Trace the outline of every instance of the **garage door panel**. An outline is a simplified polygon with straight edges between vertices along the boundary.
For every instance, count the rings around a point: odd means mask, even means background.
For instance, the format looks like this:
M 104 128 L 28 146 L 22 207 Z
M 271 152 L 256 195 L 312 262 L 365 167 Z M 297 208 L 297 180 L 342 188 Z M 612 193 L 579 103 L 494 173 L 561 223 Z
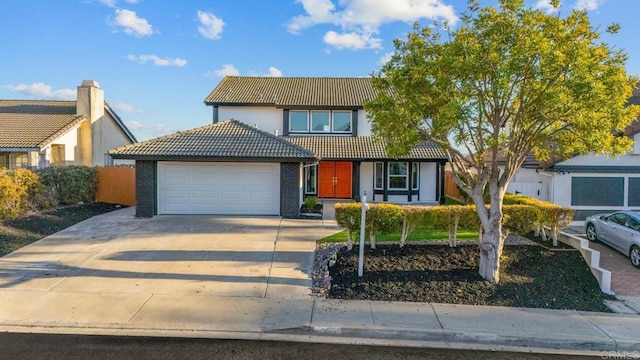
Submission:
M 237 214 L 260 215 L 278 215 L 280 197 L 279 193 L 280 171 L 280 165 L 276 163 L 197 163 L 175 162 L 158 162 L 158 214 Z

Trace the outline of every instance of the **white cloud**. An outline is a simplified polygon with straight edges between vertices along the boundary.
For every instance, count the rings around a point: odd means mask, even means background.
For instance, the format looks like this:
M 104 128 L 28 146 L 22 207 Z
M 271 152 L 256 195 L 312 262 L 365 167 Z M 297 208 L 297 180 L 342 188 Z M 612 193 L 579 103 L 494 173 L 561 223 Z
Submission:
M 340 28 L 340 32 L 332 30 L 327 32 L 323 39 L 328 45 L 340 49 L 376 49 L 380 47 L 382 40 L 373 36 L 379 33 L 379 29 L 382 24 L 400 21 L 405 22 L 413 22 L 422 19 L 440 19 L 448 21 L 452 25 L 456 23 L 458 19 L 451 5 L 445 5 L 442 0 L 424 0 L 420 1 L 412 0 L 353 0 L 347 1 L 339 0 L 335 4 L 333 0 L 297 0 L 304 8 L 306 14 L 293 17 L 287 26 L 288 30 L 292 33 L 298 33 L 307 28 L 320 24 L 331 24 Z
M 111 7 L 115 7 L 116 5 L 116 0 L 98 0 L 98 2 L 106 6 Z
M 127 113 L 138 113 L 143 112 L 137 109 L 133 106 L 122 102 L 118 102 L 110 106 L 118 112 Z
M 269 69 L 268 73 L 267 73 L 262 76 L 269 77 L 281 77 L 283 76 L 283 72 L 275 67 L 269 67 Z
M 358 32 L 344 33 L 340 34 L 334 31 L 328 31 L 323 38 L 324 42 L 329 45 L 338 49 L 351 49 L 355 50 L 368 49 L 381 49 L 382 39 L 373 37 L 371 34 L 357 33 Z
M 384 54 L 383 54 L 381 58 L 378 60 L 378 64 L 381 66 L 382 66 L 391 60 L 392 56 L 393 56 L 394 52 L 388 52 Z
M 7 85 L 3 87 L 9 90 L 9 91 L 16 92 L 39 99 L 64 100 L 75 100 L 77 95 L 77 91 L 70 89 L 66 89 L 52 90 L 51 86 L 44 83 L 34 83 L 29 85 L 25 84 L 13 85 Z
M 211 39 L 219 39 L 222 32 L 225 24 L 222 19 L 217 17 L 212 13 L 200 11 L 197 11 L 197 15 L 200 26 L 198 26 L 198 30 L 201 35 L 206 38 Z
M 145 19 L 140 17 L 133 11 L 125 9 L 115 9 L 115 18 L 111 22 L 112 25 L 117 26 L 122 28 L 125 33 L 135 36 L 140 37 L 152 35 L 153 33 L 152 25 Z
M 580 10 L 593 11 L 597 10 L 599 6 L 603 3 L 603 0 L 577 0 L 574 6 L 575 9 Z
M 550 14 L 560 9 L 560 8 L 562 4 L 560 3 L 559 7 L 555 9 L 551 3 L 552 0 L 538 0 L 536 4 L 535 3 L 535 8 L 536 8 Z
M 225 64 L 219 69 L 215 70 L 212 72 L 207 74 L 207 76 L 223 77 L 228 76 L 240 76 L 241 74 L 239 70 L 235 66 L 231 64 Z M 249 71 L 249 76 L 276 77 L 283 77 L 283 72 L 279 69 L 273 66 L 268 68 L 268 72 L 264 73 L 253 71 Z
M 237 68 L 236 68 L 231 64 L 224 64 L 221 68 L 214 71 L 213 74 L 218 77 L 232 76 L 236 76 L 240 75 L 240 73 Z
M 168 57 L 162 58 L 158 56 L 153 54 L 143 55 L 133 55 L 131 54 L 127 56 L 128 60 L 140 63 L 141 64 L 145 64 L 150 61 L 156 66 L 169 66 L 182 67 L 186 65 L 187 61 L 183 59 L 179 58 L 172 58 Z
M 106 6 L 110 7 L 115 8 L 117 4 L 117 0 L 94 0 Z M 123 0 L 127 3 L 131 4 L 135 4 L 139 3 L 139 0 Z

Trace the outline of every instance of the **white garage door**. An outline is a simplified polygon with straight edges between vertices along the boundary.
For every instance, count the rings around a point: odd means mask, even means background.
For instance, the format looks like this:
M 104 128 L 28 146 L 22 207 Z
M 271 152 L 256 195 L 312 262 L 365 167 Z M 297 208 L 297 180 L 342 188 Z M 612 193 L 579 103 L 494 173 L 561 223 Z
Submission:
M 274 163 L 221 163 L 158 162 L 158 214 L 221 214 L 244 215 L 279 215 L 280 164 Z

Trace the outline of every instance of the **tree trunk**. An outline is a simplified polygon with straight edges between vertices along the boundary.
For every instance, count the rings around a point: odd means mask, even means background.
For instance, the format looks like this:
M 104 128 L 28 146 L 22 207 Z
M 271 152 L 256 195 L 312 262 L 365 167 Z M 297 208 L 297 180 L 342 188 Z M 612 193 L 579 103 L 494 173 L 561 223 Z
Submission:
M 456 247 L 457 245 L 457 231 L 460 217 L 458 216 L 456 216 L 454 222 L 453 236 L 452 240 L 450 244 L 451 247 Z
M 497 284 L 499 281 L 499 268 L 500 264 L 499 262 L 501 254 L 501 250 L 499 246 L 500 238 L 501 234 L 491 232 L 484 235 L 484 239 L 480 246 L 480 255 L 479 274 L 485 279 L 492 283 Z
M 376 236 L 374 231 L 370 232 L 369 237 L 372 250 L 376 248 Z
M 353 246 L 353 241 L 351 231 L 347 229 L 347 248 L 348 250 L 352 250 Z
M 408 236 L 407 232 L 407 228 L 408 228 L 406 217 L 403 222 L 402 230 L 399 247 L 404 247 L 406 239 L 407 235 Z
M 497 285 L 500 279 L 499 273 L 500 267 L 500 259 L 502 254 L 504 243 L 504 238 L 502 232 L 502 219 L 503 215 L 502 210 L 503 190 L 496 186 L 490 186 L 491 202 L 487 217 L 483 223 L 484 232 L 480 246 L 480 255 L 479 274 L 486 280 Z

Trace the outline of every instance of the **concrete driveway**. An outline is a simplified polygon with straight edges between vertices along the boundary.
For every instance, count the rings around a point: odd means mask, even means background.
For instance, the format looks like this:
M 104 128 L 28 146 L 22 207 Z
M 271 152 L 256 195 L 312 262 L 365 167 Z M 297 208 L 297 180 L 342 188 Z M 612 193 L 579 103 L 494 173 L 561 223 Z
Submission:
M 41 293 L 128 294 L 148 295 L 157 294 L 173 294 L 178 295 L 199 294 L 231 297 L 278 298 L 309 298 L 315 240 L 339 230 L 332 224 L 317 220 L 293 220 L 274 217 L 188 216 L 157 216 L 151 219 L 134 219 L 134 208 L 127 208 L 92 218 L 23 248 L 0 259 L 0 290 Z

